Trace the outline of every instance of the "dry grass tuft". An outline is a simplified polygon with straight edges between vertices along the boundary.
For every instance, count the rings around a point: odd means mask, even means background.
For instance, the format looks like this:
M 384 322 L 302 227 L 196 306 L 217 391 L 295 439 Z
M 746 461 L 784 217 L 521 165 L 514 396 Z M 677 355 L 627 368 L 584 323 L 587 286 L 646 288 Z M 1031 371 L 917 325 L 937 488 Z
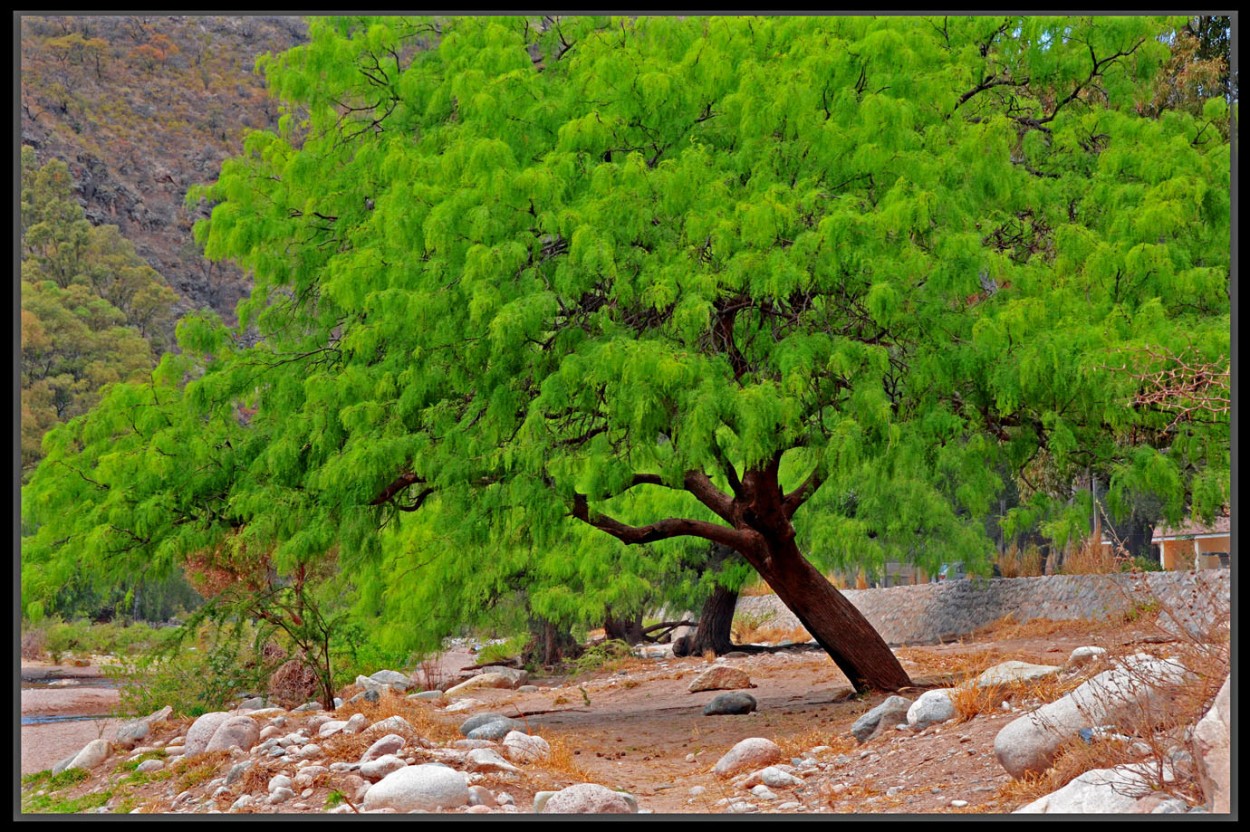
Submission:
M 1090 635 L 1116 627 L 1121 623 L 1112 617 L 1097 620 L 1083 619 L 1054 620 L 1048 619 L 1031 619 L 1021 622 L 1010 614 L 998 620 L 976 630 L 968 637 L 979 640 L 1008 641 L 1012 640 L 1039 639 L 1057 636 L 1075 636 Z
M 997 562 L 1001 576 L 1005 578 L 1035 577 L 1043 575 L 1042 563 L 1043 561 L 1040 549 L 1034 545 L 1021 550 L 1014 542 L 1006 552 L 998 557 Z
M 416 736 L 436 742 L 444 742 L 460 738 L 456 725 L 437 715 L 430 704 L 421 700 L 412 700 L 392 692 L 383 693 L 378 703 L 371 703 L 364 700 L 344 706 L 336 712 L 336 719 L 347 719 L 358 712 L 365 715 L 370 725 L 391 716 L 400 716 L 412 725 Z M 369 735 L 370 739 L 364 748 L 381 736 L 375 733 Z M 341 735 L 335 735 L 328 740 L 337 740 Z
M 579 764 L 575 750 L 568 737 L 562 734 L 544 733 L 543 737 L 550 745 L 550 757 L 545 761 L 528 764 L 528 768 L 531 772 L 540 771 L 581 782 L 593 782 L 593 776 Z
M 773 739 L 782 750 L 783 759 L 787 759 L 798 756 L 817 746 L 830 746 L 833 750 L 829 754 L 841 754 L 848 753 L 856 748 L 857 743 L 853 738 L 844 734 L 839 735 L 828 728 L 813 728 L 805 732 L 787 737 L 778 737 Z
M 184 791 L 206 782 L 216 776 L 223 765 L 232 759 L 228 751 L 214 751 L 200 754 L 190 759 L 183 758 L 174 763 L 171 769 L 176 780 L 178 791 Z
M 1000 713 L 1001 703 L 1005 701 L 1027 708 L 1055 701 L 1075 689 L 1085 680 L 1081 677 L 1064 677 L 1059 674 L 1040 679 L 1003 685 L 977 687 L 970 684 L 956 687 L 951 696 L 960 724 L 981 715 Z

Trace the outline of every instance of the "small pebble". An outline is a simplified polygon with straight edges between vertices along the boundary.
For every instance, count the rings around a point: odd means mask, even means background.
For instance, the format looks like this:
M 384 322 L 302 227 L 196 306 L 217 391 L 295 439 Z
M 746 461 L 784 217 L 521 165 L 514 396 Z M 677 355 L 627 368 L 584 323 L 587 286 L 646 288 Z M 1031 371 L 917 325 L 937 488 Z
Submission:
M 963 808 L 969 805 L 967 800 L 955 799 L 950 802 L 950 805 L 954 808 Z

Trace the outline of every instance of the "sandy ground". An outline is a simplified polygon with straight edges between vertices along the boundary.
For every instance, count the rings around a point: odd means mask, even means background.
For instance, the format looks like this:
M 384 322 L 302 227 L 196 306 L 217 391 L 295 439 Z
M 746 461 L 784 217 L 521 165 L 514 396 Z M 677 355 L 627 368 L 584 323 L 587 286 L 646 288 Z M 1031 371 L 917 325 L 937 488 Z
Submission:
M 21 716 L 58 715 L 92 715 L 113 713 L 119 702 L 118 691 L 111 688 L 91 686 L 93 682 L 103 681 L 98 666 L 66 667 L 37 663 L 23 663 L 21 670 L 23 681 L 49 679 L 66 680 L 70 685 L 21 690 Z M 21 726 L 21 773 L 25 774 L 49 768 L 63 758 L 78 751 L 89 742 L 99 738 L 113 739 L 120 720 L 110 719 L 89 720 Z

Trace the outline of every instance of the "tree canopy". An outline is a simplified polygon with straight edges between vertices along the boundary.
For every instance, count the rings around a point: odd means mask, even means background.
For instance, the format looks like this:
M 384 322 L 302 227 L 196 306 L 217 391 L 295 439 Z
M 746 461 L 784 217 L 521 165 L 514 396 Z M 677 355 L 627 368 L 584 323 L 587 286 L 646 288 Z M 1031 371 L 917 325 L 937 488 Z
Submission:
M 172 558 L 235 532 L 272 547 L 280 569 L 333 552 L 353 572 L 388 564 L 380 579 L 401 596 L 408 580 L 450 586 L 468 574 L 536 575 L 553 599 L 561 587 L 602 586 L 678 571 L 712 540 L 742 552 L 859 686 L 905 684 L 902 670 L 874 672 L 885 646 L 815 568 L 906 559 L 931 568 L 955 554 L 983 569 L 990 547 L 980 522 L 1003 485 L 999 465 L 1019 474 L 1034 498 L 1017 516 L 1064 540 L 1074 529 L 1068 485 L 1088 467 L 1113 472 L 1112 491 L 1146 487 L 1164 497 L 1170 515 L 1211 512 L 1227 499 L 1228 414 L 1185 419 L 1138 402 L 1139 368 L 1187 353 L 1228 366 L 1230 145 L 1211 125 L 1228 120 L 1228 101 L 1216 95 L 1200 111 L 1140 115 L 1179 21 L 1157 18 L 497 18 L 315 19 L 309 43 L 260 64 L 286 110 L 277 132 L 254 132 L 214 184 L 192 194 L 216 206 L 195 233 L 210 258 L 238 261 L 256 280 L 233 333 L 206 316 L 183 321 L 180 346 L 146 387 L 117 387 L 95 415 L 58 431 L 47 453 L 81 476 L 33 482 L 26 505 L 44 520 L 36 562 L 52 565 L 69 544 Z M 436 531 L 383 557 L 378 527 L 412 514 Z

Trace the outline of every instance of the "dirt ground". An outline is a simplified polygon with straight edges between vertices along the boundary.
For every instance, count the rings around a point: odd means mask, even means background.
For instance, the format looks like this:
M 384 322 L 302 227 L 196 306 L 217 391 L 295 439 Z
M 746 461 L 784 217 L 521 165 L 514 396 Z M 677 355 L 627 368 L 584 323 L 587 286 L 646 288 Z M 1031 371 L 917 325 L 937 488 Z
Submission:
M 995 734 L 1022 711 L 991 711 L 966 722 L 933 727 L 921 733 L 890 731 L 861 746 L 848 734 L 854 720 L 886 697 L 886 693 L 857 698 L 846 679 L 822 652 L 798 651 L 730 658 L 724 662 L 749 672 L 758 711 L 744 716 L 702 716 L 702 708 L 717 692 L 689 693 L 689 682 L 710 663 L 705 658 L 663 659 L 626 658 L 590 674 L 532 679 L 538 691 L 478 690 L 468 694 L 482 705 L 450 715 L 424 702 L 394 698 L 445 741 L 459 736 L 454 727 L 473 713 L 500 712 L 523 721 L 561 752 L 550 766 L 526 767 L 522 775 L 492 775 L 483 785 L 512 794 L 520 811 L 528 811 L 536 791 L 591 781 L 633 793 L 642 809 L 661 814 L 724 812 L 735 801 L 751 802 L 762 812 L 961 813 L 1009 812 L 1027 802 L 1004 787 L 1009 779 L 992 754 Z M 900 648 L 896 651 L 917 687 L 900 692 L 913 699 L 927 688 L 944 687 L 1007 659 L 1061 666 L 1075 647 L 1094 644 L 1119 654 L 1159 646 L 1155 629 L 1141 622 L 1112 625 L 1040 622 L 1034 625 L 1010 626 L 953 644 Z M 774 739 L 797 765 L 805 754 L 804 786 L 776 790 L 776 801 L 760 800 L 712 774 L 712 766 L 735 744 L 748 736 Z M 97 737 L 101 727 L 89 722 L 23 728 L 23 773 L 42 769 Z M 211 806 L 225 810 L 237 795 L 212 799 L 205 785 L 190 790 L 198 801 L 171 810 L 169 784 L 151 784 L 130 797 L 147 811 L 203 811 Z M 265 811 L 322 812 L 334 784 L 322 783 L 298 800 Z M 444 654 L 441 667 L 449 674 L 471 663 L 471 653 Z M 187 720 L 171 726 L 157 745 L 185 732 Z M 29 708 L 44 707 L 47 691 L 33 691 Z M 70 792 L 78 795 L 101 786 L 88 782 Z M 97 707 L 96 700 L 82 700 L 82 707 Z M 344 745 L 342 760 L 354 758 Z

